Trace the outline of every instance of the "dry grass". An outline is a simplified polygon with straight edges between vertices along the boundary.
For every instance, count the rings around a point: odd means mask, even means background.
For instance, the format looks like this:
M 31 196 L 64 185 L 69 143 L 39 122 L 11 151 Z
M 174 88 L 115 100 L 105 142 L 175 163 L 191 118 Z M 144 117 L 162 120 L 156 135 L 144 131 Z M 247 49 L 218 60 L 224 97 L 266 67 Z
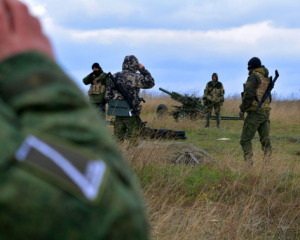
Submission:
M 144 196 L 148 211 L 151 229 L 152 239 L 300 239 L 300 176 L 299 172 L 300 148 L 300 100 L 272 102 L 271 122 L 272 142 L 274 151 L 271 160 L 267 165 L 263 165 L 259 141 L 254 142 L 254 154 L 255 164 L 253 169 L 247 169 L 242 159 L 242 153 L 238 142 L 243 122 L 223 121 L 221 129 L 203 129 L 199 123 L 185 120 L 175 124 L 170 116 L 158 122 L 154 113 L 158 104 L 165 103 L 170 109 L 172 104 L 176 104 L 167 97 L 152 97 L 144 104 L 142 118 L 147 120 L 149 126 L 187 130 L 187 141 L 209 152 L 219 161 L 219 165 L 204 165 L 200 166 L 184 165 L 176 166 L 160 161 L 160 154 L 151 150 L 135 149 L 126 150 L 126 145 L 121 146 L 123 151 L 142 185 Z M 236 99 L 230 99 L 225 102 L 221 112 L 230 115 L 237 114 L 240 101 Z M 216 137 L 228 135 L 235 141 L 226 144 L 215 141 Z
M 276 101 L 272 103 L 272 107 L 273 109 L 271 117 L 271 120 L 275 119 L 286 120 L 291 121 L 289 120 L 295 119 L 295 120 L 299 119 L 300 115 L 300 100 L 295 100 L 291 101 Z

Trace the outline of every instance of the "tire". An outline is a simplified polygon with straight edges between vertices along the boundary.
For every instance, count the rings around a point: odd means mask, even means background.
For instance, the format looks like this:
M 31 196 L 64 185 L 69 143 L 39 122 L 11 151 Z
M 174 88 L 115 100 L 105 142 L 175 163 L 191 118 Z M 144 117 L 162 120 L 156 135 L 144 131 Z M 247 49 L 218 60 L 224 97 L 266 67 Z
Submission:
M 163 104 L 159 104 L 156 110 L 156 115 L 158 119 L 162 119 L 163 117 L 167 116 L 168 112 L 168 110 L 167 106 Z

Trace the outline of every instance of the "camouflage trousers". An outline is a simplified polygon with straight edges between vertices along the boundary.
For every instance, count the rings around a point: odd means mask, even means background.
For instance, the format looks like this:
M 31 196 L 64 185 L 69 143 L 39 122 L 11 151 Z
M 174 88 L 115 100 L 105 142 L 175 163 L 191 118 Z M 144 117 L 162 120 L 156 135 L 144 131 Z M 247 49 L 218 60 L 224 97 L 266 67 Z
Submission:
M 140 123 L 137 117 L 136 116 L 128 117 L 124 117 L 116 116 L 114 126 L 114 135 L 117 141 L 123 142 L 125 138 L 125 136 L 131 140 L 132 141 L 133 141 L 138 137 L 140 130 Z
M 270 131 L 270 122 L 269 118 L 270 114 L 270 111 L 262 111 L 254 112 L 256 111 L 252 111 L 248 112 L 246 117 L 244 123 L 243 129 L 241 137 L 240 144 L 242 147 L 244 155 L 244 160 L 249 161 L 252 166 L 252 159 L 253 153 L 251 140 L 252 140 L 256 132 L 257 131 L 258 131 L 260 138 L 261 145 L 264 152 L 264 158 L 266 162 L 268 157 L 270 157 L 272 149 L 271 143 L 269 135 Z
M 208 111 L 206 119 L 206 123 L 209 124 L 212 111 L 214 109 L 217 119 L 217 122 L 220 123 L 221 119 L 220 110 L 221 112 L 221 107 L 220 103 L 213 103 L 209 101 L 207 101 L 207 105 L 206 106 Z
M 96 108 L 96 110 L 102 118 L 102 119 L 106 120 L 106 104 L 95 103 L 91 104 Z

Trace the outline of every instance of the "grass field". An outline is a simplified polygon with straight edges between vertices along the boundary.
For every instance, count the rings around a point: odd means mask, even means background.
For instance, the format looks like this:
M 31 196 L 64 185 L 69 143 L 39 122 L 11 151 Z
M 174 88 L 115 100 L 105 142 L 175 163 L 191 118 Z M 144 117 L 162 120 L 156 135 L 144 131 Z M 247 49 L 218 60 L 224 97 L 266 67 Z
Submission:
M 149 97 L 142 111 L 142 119 L 148 122 L 148 126 L 158 128 L 165 128 L 185 130 L 188 138 L 185 142 L 191 143 L 211 154 L 220 163 L 212 165 L 171 165 L 159 161 L 159 157 L 148 151 L 138 155 L 123 150 L 142 187 L 150 222 L 152 239 L 300 239 L 300 119 L 300 100 L 274 101 L 271 105 L 271 137 L 273 149 L 273 154 L 269 163 L 264 166 L 258 134 L 253 141 L 254 159 L 254 166 L 252 170 L 247 169 L 242 156 L 242 152 L 239 142 L 243 121 L 221 121 L 221 128 L 217 130 L 215 121 L 211 121 L 211 128 L 204 129 L 205 121 L 201 120 L 194 122 L 183 120 L 176 124 L 170 116 L 160 121 L 156 119 L 155 112 L 157 105 L 161 103 L 166 103 L 170 109 L 172 104 L 176 104 L 169 97 Z M 238 114 L 240 99 L 233 97 L 226 100 L 221 111 L 222 115 L 228 115 L 233 116 Z M 218 141 L 217 138 L 230 138 L 230 141 Z

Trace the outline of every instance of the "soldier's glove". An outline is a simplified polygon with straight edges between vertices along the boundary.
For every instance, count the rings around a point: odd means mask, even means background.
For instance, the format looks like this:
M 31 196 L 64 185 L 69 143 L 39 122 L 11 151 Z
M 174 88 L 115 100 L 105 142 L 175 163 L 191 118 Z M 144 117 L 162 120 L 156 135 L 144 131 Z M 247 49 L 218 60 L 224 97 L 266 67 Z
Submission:
M 240 111 L 239 113 L 239 117 L 243 120 L 245 119 L 244 114 L 244 112 Z
M 98 70 L 94 71 L 93 70 L 93 74 L 97 77 L 100 76 L 101 72 Z
M 91 72 L 89 75 L 89 77 L 93 77 L 94 73 L 95 72 Z

